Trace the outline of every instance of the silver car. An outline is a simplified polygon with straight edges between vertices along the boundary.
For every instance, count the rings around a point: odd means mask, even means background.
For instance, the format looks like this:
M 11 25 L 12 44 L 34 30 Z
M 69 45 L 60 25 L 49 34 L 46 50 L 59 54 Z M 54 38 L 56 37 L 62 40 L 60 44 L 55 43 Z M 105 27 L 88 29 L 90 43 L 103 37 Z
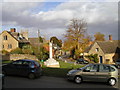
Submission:
M 73 80 L 77 83 L 81 83 L 83 81 L 93 81 L 97 82 L 95 81 L 100 82 L 106 82 L 110 85 L 112 86 L 116 84 L 117 81 L 118 83 L 118 71 L 116 67 L 112 65 L 106 64 L 89 64 L 84 67 L 76 69 L 70 70 L 67 74 L 68 81 L 69 80 Z

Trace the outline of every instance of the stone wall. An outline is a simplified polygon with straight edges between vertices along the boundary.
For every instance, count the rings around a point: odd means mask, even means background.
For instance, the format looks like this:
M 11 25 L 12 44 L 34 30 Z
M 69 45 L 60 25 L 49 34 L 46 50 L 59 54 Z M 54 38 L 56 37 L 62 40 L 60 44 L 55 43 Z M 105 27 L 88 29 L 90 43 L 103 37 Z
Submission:
M 11 54 L 9 55 L 2 55 L 2 60 L 12 60 L 25 59 L 38 60 L 38 58 L 36 56 L 27 54 Z

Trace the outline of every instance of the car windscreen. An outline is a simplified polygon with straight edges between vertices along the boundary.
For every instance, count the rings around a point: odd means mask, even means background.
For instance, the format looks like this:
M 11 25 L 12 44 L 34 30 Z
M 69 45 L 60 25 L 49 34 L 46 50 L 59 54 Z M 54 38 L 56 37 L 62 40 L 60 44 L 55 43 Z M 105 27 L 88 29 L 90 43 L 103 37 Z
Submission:
M 120 62 L 120 59 L 119 59 L 115 62 Z
M 39 63 L 35 61 L 34 63 L 39 67 L 41 65 Z
M 82 70 L 91 65 L 89 64 L 81 68 L 77 68 L 77 70 Z

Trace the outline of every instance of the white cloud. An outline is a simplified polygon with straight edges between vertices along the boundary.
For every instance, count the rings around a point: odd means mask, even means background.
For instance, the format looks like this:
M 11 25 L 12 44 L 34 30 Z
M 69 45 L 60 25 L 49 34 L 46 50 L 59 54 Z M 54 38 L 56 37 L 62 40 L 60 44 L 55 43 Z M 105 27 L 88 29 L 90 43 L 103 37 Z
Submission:
M 103 3 L 91 2 L 87 3 L 83 2 L 65 2 L 63 3 L 62 3 L 53 9 L 54 10 L 44 11 L 41 10 L 37 13 L 33 13 L 37 10 L 34 8 L 41 7 L 42 9 L 42 3 L 7 3 L 3 4 L 3 26 L 10 25 L 20 26 L 24 28 L 39 28 L 43 30 L 42 33 L 44 33 L 45 35 L 46 31 L 49 35 L 49 36 L 54 34 L 55 35 L 60 37 L 61 36 L 62 38 L 62 34 L 66 32 L 65 31 L 66 26 L 71 19 L 74 18 L 85 18 L 88 23 L 88 29 L 90 33 L 91 34 L 96 33 L 94 32 L 100 31 L 104 33 L 108 33 L 109 31 L 115 35 L 113 36 L 117 35 L 116 33 L 117 31 L 117 23 L 116 23 L 118 20 L 118 3 L 114 2 L 105 3 L 104 1 Z M 111 28 L 109 28 L 109 25 L 111 25 Z M 116 30 L 116 31 L 113 31 L 113 29 Z M 32 33 L 29 35 L 33 35 Z M 35 11 L 32 11 L 33 10 Z
M 3 0 L 3 2 L 44 2 L 46 0 Z

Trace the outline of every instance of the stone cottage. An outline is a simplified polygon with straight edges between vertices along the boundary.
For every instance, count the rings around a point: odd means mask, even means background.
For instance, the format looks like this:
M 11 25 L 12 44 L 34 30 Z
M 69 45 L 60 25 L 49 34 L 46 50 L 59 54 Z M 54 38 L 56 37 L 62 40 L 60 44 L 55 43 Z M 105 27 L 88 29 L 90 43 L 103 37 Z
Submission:
M 99 62 L 100 63 L 111 64 L 115 63 L 115 62 L 119 57 L 120 59 L 120 46 L 119 45 L 120 41 L 118 40 L 111 40 L 107 41 L 97 41 L 92 44 L 92 45 L 88 47 L 84 53 L 84 55 L 97 54 L 98 54 Z
M 3 31 L 0 35 L 0 51 L 5 50 L 9 52 L 14 49 L 19 47 L 20 48 L 24 45 L 29 44 L 28 37 L 28 32 L 23 32 L 19 33 L 15 31 L 17 30 L 15 28 L 11 28 L 10 31 Z

